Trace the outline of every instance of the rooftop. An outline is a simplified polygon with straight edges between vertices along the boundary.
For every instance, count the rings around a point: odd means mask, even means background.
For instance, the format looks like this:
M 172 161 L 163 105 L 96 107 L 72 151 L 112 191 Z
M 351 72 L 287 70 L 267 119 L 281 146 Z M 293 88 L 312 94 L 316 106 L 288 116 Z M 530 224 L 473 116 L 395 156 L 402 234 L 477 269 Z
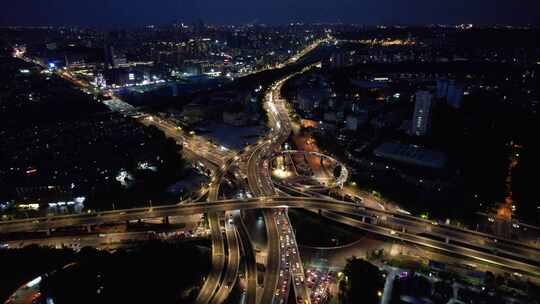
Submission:
M 421 147 L 413 145 L 409 145 L 394 143 L 383 143 L 374 150 L 374 154 L 379 157 L 412 164 L 432 168 L 441 168 L 445 166 L 447 159 L 446 155 L 441 152 L 425 149 Z

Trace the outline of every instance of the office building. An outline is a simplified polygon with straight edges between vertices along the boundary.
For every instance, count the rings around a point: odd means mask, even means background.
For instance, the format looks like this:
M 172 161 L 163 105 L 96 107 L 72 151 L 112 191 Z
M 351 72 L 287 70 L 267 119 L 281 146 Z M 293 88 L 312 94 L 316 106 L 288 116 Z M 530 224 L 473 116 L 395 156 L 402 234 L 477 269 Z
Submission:
M 448 86 L 448 90 L 447 97 L 446 95 L 448 105 L 456 109 L 460 108 L 462 103 L 464 91 L 463 85 L 452 80 L 449 84 Z
M 352 131 L 356 131 L 358 128 L 359 122 L 357 117 L 350 115 L 348 115 L 346 119 L 346 126 L 345 124 L 346 129 Z
M 448 89 L 449 83 L 448 79 L 438 79 L 437 82 L 436 95 L 435 93 L 436 98 L 446 98 L 448 93 Z
M 437 87 L 435 97 L 446 100 L 447 104 L 456 109 L 460 109 L 462 101 L 464 89 L 463 85 L 454 80 L 443 79 L 439 79 L 437 82 Z
M 412 134 L 416 136 L 423 136 L 427 134 L 429 130 L 431 115 L 433 96 L 430 92 L 426 91 L 417 91 L 416 96 L 415 107 L 414 112 L 412 128 Z

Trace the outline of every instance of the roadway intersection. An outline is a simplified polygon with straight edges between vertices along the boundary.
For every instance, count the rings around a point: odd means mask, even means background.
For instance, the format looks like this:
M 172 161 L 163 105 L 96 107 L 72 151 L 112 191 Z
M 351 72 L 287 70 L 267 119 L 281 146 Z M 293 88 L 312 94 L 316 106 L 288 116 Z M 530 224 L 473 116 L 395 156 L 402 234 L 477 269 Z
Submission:
M 238 280 L 243 255 L 247 288 L 246 303 L 287 303 L 292 285 L 297 303 L 310 303 L 309 290 L 304 286 L 305 276 L 300 253 L 287 212 L 288 208 L 303 208 L 313 210 L 334 221 L 389 238 L 478 261 L 508 270 L 540 277 L 540 249 L 528 246 L 512 240 L 429 221 L 399 212 L 375 208 L 365 205 L 299 192 L 299 196 L 284 195 L 282 191 L 275 188 L 269 168 L 269 160 L 282 150 L 282 145 L 289 137 L 291 130 L 290 114 L 280 93 L 282 85 L 290 78 L 310 68 L 309 66 L 277 81 L 268 88 L 264 100 L 264 107 L 268 114 L 269 133 L 255 145 L 238 153 L 212 143 L 194 134 L 184 134 L 182 130 L 166 120 L 150 115 L 139 116 L 140 121 L 147 125 L 155 125 L 182 145 L 193 161 L 202 161 L 211 170 L 211 182 L 198 199 L 185 201 L 175 205 L 131 209 L 0 222 L 0 233 L 47 231 L 68 226 L 90 227 L 103 224 L 154 218 L 167 218 L 171 216 L 207 213 L 210 227 L 212 244 L 212 270 L 206 279 L 197 298 L 197 303 L 224 303 Z M 253 249 L 250 233 L 243 220 L 241 210 L 262 209 L 267 233 L 267 242 L 264 281 L 261 292 L 257 280 L 256 254 Z M 248 160 L 244 172 L 252 198 L 223 200 L 219 197 L 221 184 L 233 165 L 244 159 Z M 295 64 L 296 59 L 286 64 Z M 203 201 L 204 194 L 208 198 Z

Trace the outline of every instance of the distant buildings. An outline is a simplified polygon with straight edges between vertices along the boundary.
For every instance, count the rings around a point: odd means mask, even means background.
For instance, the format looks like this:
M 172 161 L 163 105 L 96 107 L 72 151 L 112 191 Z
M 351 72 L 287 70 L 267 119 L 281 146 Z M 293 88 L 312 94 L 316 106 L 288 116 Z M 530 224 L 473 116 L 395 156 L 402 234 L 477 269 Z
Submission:
M 350 51 L 339 49 L 332 53 L 331 56 L 324 60 L 323 61 L 323 67 L 327 69 L 335 69 L 353 65 L 357 63 L 357 56 L 355 56 L 355 51 Z
M 128 69 L 122 68 L 112 68 L 114 69 L 109 69 L 103 72 L 103 84 L 108 85 L 112 87 L 121 87 L 135 84 L 143 78 L 143 73 L 137 70 Z
M 387 77 L 374 77 L 368 80 L 362 79 L 353 79 L 349 82 L 354 85 L 360 87 L 358 88 L 367 89 L 382 89 L 387 88 L 391 85 L 392 81 L 393 80 Z
M 307 87 L 309 88 L 304 88 L 298 92 L 297 101 L 300 109 L 305 112 L 309 113 L 313 111 L 313 110 L 322 106 L 328 98 L 330 94 L 328 90 L 318 87 Z
M 426 91 L 418 91 L 416 94 L 415 106 L 413 118 L 412 129 L 412 134 L 416 136 L 423 136 L 427 134 L 429 130 L 431 116 L 433 96 L 430 92 Z
M 128 63 L 124 54 L 118 54 L 116 53 L 113 45 L 107 44 L 104 47 L 104 55 L 105 63 L 106 67 L 111 68 L 115 68 L 121 65 L 125 65 Z
M 347 66 L 347 56 L 346 52 L 342 51 L 337 51 L 339 52 L 334 52 L 328 59 L 325 63 L 325 67 L 332 69 L 338 68 L 342 67 Z

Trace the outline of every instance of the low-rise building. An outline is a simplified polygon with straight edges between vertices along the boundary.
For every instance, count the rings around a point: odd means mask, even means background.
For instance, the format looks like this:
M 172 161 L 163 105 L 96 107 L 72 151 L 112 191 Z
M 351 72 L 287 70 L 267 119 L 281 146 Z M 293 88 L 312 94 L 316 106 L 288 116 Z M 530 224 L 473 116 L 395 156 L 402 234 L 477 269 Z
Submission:
M 438 169 L 444 167 L 447 161 L 447 157 L 444 153 L 427 149 L 414 145 L 409 145 L 394 143 L 384 143 L 374 150 L 374 154 L 378 157 L 419 166 Z

